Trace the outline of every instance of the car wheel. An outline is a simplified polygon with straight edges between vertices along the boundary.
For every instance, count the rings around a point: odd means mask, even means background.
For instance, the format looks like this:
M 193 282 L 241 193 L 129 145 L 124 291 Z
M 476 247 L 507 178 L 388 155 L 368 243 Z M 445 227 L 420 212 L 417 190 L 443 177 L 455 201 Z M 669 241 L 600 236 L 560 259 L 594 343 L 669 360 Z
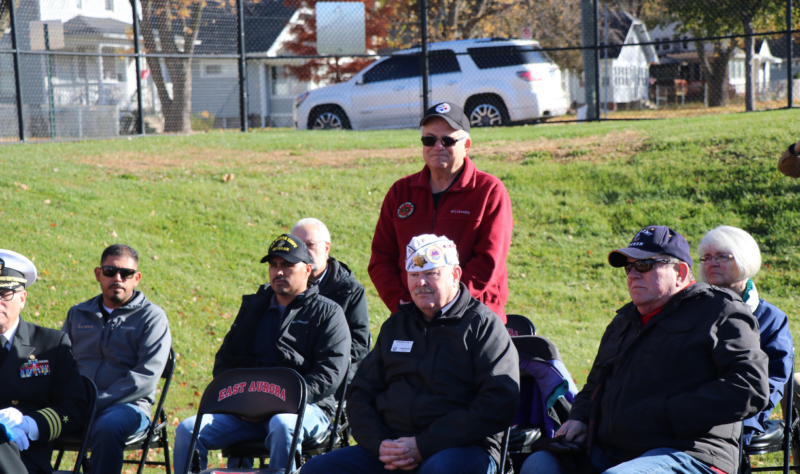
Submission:
M 480 97 L 472 101 L 471 106 L 467 108 L 471 127 L 484 127 L 505 125 L 509 124 L 509 120 L 506 108 L 503 103 L 499 98 L 489 96 L 487 97 Z
M 316 130 L 335 130 L 350 129 L 350 124 L 348 118 L 342 109 L 337 106 L 323 106 L 314 109 L 310 115 L 308 128 Z

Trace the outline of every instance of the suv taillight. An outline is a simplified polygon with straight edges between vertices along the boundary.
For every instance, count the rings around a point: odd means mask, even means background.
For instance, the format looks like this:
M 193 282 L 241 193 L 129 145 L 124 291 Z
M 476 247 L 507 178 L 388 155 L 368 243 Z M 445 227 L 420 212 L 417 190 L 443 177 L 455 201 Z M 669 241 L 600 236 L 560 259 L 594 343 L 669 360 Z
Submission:
M 529 82 L 540 81 L 544 78 L 540 75 L 528 70 L 523 70 L 516 73 L 518 77 Z

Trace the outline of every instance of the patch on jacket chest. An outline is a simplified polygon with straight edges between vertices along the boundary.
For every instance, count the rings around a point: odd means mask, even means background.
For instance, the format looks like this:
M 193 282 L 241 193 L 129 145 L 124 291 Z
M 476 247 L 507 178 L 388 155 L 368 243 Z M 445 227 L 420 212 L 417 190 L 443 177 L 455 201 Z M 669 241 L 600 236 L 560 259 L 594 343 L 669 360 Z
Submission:
M 397 210 L 397 216 L 402 219 L 405 219 L 409 217 L 414 213 L 415 209 L 414 203 L 407 202 L 400 205 Z

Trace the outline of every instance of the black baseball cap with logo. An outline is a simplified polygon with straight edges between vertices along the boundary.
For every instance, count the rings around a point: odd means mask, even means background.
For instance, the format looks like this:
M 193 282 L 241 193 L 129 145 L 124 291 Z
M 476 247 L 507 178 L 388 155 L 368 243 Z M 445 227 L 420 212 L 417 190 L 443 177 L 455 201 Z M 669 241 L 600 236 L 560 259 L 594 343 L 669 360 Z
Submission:
M 639 260 L 654 257 L 658 255 L 669 255 L 679 259 L 692 267 L 693 263 L 690 253 L 689 244 L 683 236 L 667 226 L 649 226 L 640 230 L 634 237 L 627 248 L 617 249 L 610 252 L 608 258 L 609 264 L 614 267 L 622 267 L 626 265 L 628 257 Z
M 278 256 L 291 263 L 296 263 L 301 262 L 311 264 L 312 260 L 307 247 L 303 241 L 297 237 L 287 234 L 282 234 L 270 244 L 268 254 L 261 259 L 261 263 L 268 262 L 272 256 Z
M 444 119 L 452 127 L 457 130 L 463 130 L 469 133 L 470 131 L 470 121 L 468 116 L 464 114 L 464 111 L 456 105 L 448 102 L 443 102 L 435 105 L 426 110 L 425 114 L 420 123 L 420 126 L 424 126 L 427 121 L 434 117 L 439 117 Z

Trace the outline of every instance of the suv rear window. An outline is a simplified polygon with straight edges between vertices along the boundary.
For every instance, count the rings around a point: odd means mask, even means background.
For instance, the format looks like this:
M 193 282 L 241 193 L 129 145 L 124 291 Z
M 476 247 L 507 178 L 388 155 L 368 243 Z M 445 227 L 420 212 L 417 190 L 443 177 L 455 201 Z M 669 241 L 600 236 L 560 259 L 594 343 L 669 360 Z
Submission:
M 456 55 L 452 50 L 436 50 L 429 52 L 429 73 L 432 75 L 459 72 L 461 71 Z
M 467 49 L 468 53 L 479 69 L 486 69 L 531 64 L 550 63 L 549 59 L 545 54 L 534 47 L 524 46 L 509 45 L 507 46 L 478 47 Z

